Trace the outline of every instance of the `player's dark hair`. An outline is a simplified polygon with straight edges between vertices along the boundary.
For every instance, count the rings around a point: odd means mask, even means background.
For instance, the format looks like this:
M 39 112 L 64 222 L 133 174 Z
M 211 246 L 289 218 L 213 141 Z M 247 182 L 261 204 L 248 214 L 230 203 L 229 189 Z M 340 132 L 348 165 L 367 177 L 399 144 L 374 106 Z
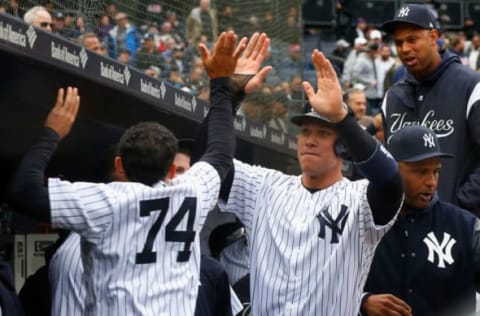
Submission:
M 159 181 L 165 179 L 172 164 L 177 148 L 177 140 L 170 130 L 156 122 L 143 122 L 130 127 L 122 136 L 119 142 L 119 150 L 126 176 L 130 181 L 134 181 L 142 183 L 146 185 L 152 185 Z

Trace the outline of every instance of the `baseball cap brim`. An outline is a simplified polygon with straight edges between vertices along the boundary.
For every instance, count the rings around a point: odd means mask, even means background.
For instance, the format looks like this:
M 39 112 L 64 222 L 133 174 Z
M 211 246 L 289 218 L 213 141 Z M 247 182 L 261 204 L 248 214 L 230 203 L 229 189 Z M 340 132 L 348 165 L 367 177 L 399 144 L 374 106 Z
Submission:
M 415 156 L 402 159 L 403 158 L 399 158 L 395 159 L 398 161 L 407 162 L 416 162 L 432 158 L 436 157 L 441 158 L 453 158 L 456 156 L 454 155 L 449 153 L 437 152 L 435 153 L 431 152 L 433 153 L 428 153 Z
M 382 24 L 381 29 L 382 27 L 382 30 L 388 33 L 393 33 L 395 29 L 396 26 L 400 24 L 407 24 L 414 25 L 420 28 L 425 29 L 433 29 L 433 27 L 431 28 L 426 28 L 425 25 L 418 23 L 407 21 L 391 20 Z
M 327 118 L 313 111 L 307 113 L 295 115 L 290 118 L 290 121 L 294 124 L 298 126 L 301 125 L 302 122 L 307 119 L 312 119 L 328 125 L 333 125 L 333 123 Z

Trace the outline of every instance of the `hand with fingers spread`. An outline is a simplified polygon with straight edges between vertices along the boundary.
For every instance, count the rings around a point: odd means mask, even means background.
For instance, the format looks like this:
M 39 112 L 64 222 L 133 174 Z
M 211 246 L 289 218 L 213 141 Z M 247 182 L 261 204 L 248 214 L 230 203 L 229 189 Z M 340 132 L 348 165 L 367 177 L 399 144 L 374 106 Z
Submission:
M 366 315 L 371 316 L 411 316 L 412 312 L 411 307 L 405 302 L 399 298 L 393 295 L 389 294 L 380 294 L 376 295 L 371 295 L 367 298 L 365 300 L 362 305 L 362 310 L 366 312 Z
M 324 55 L 324 54 L 315 49 L 312 55 L 312 60 L 316 70 L 317 80 L 317 91 L 315 92 L 312 86 L 308 82 L 304 81 L 303 84 L 306 95 L 313 109 L 320 114 L 326 117 L 333 123 L 341 121 L 347 115 L 347 111 L 342 104 L 342 90 L 335 71 L 329 60 Z
M 234 81 L 238 81 L 238 86 L 247 94 L 259 88 L 272 68 L 271 66 L 267 66 L 259 70 L 262 64 L 267 57 L 270 44 L 270 40 L 265 33 L 260 34 L 256 32 L 250 38 L 243 53 L 238 60 L 232 79 Z M 242 38 L 238 47 L 240 48 L 245 44 L 247 40 L 246 38 Z
M 78 88 L 67 87 L 65 95 L 65 90 L 62 88 L 58 90 L 56 103 L 50 112 L 47 117 L 44 125 L 52 129 L 59 135 L 60 139 L 63 139 L 70 131 L 75 121 L 78 111 L 80 103 L 80 97 L 78 94 Z
M 237 61 L 244 48 L 244 43 L 242 46 L 236 47 L 237 41 L 237 35 L 232 31 L 227 32 L 223 32 L 219 37 L 215 44 L 212 55 L 204 44 L 200 44 L 199 47 L 204 66 L 210 79 L 213 79 L 223 77 L 230 77 L 233 73 L 237 63 Z

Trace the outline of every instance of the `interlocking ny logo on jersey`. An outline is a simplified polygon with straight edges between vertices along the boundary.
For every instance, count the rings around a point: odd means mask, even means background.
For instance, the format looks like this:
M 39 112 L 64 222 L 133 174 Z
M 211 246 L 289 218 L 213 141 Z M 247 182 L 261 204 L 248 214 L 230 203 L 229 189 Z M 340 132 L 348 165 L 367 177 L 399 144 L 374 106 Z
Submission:
M 424 143 L 424 147 L 432 148 L 436 146 L 435 145 L 434 136 L 432 134 L 426 133 L 423 136 Z
M 338 236 L 342 234 L 345 226 L 348 215 L 348 207 L 344 205 L 341 205 L 341 210 L 337 217 L 334 220 L 329 212 L 328 214 L 328 208 L 323 209 L 317 216 L 320 222 L 320 231 L 318 235 L 320 238 L 325 239 L 326 227 L 330 228 L 332 237 L 331 238 L 331 243 L 338 243 Z
M 410 11 L 408 7 L 404 7 L 402 8 L 401 8 L 398 14 L 398 17 L 404 17 L 408 16 L 409 12 Z
M 435 253 L 438 257 L 438 268 L 446 268 L 445 262 L 450 265 L 454 262 L 451 251 L 453 246 L 457 241 L 449 235 L 451 234 L 444 232 L 442 241 L 440 244 L 433 232 L 429 232 L 423 240 L 426 245 L 427 245 L 428 249 L 428 261 L 435 263 Z

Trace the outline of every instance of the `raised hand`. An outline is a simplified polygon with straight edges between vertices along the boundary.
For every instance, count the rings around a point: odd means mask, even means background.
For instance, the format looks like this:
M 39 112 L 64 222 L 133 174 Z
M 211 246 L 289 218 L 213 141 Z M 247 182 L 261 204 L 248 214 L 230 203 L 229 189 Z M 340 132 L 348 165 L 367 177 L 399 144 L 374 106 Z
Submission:
M 211 55 L 208 49 L 204 44 L 200 44 L 199 47 L 203 63 L 209 77 L 211 79 L 222 77 L 230 77 L 233 73 L 238 59 L 245 47 L 245 45 L 236 48 L 237 40 L 237 35 L 232 31 L 227 32 L 223 32 L 217 40 L 213 49 L 213 53 Z
M 392 315 L 399 316 L 411 316 L 412 312 L 411 307 L 405 302 L 399 298 L 393 295 L 389 294 L 379 294 L 377 295 L 371 295 L 363 302 L 362 309 L 370 316 L 388 316 Z
M 68 87 L 66 91 L 66 96 L 63 88 L 58 90 L 56 103 L 50 112 L 47 117 L 44 125 L 52 129 L 59 135 L 60 139 L 63 139 L 70 131 L 75 121 L 78 111 L 80 103 L 80 97 L 78 94 L 78 89 L 76 88 Z
M 263 62 L 268 55 L 268 51 L 270 46 L 270 40 L 265 33 L 260 34 L 257 32 L 251 36 L 243 53 L 238 60 L 232 80 L 242 81 L 241 87 L 244 93 L 249 94 L 261 86 L 272 67 L 270 66 L 263 67 L 259 72 L 259 70 Z M 246 38 L 242 38 L 239 45 L 239 48 L 246 43 Z M 242 80 L 246 78 L 250 80 Z
M 329 60 L 324 55 L 324 54 L 315 49 L 312 55 L 312 60 L 316 70 L 317 80 L 317 91 L 315 92 L 312 86 L 307 81 L 303 82 L 304 91 L 312 107 L 315 111 L 331 120 L 333 122 L 339 122 L 347 115 L 347 111 L 342 104 L 342 90 L 335 71 Z

